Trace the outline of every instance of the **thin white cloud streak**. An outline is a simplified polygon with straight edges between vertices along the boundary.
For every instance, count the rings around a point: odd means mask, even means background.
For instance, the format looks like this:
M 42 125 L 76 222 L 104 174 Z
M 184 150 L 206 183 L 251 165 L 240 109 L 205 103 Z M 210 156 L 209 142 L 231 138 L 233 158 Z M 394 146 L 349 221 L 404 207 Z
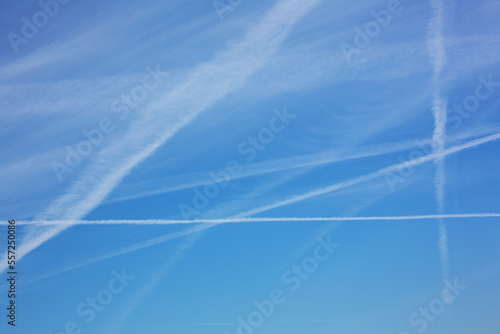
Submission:
M 292 196 L 291 198 L 244 212 L 238 215 L 238 217 L 244 217 L 249 216 L 273 209 L 308 199 L 351 186 L 364 182 L 369 181 L 400 169 L 411 167 L 417 165 L 434 160 L 434 159 L 452 154 L 490 142 L 500 139 L 500 133 L 470 141 L 464 144 L 455 146 L 440 152 L 433 153 L 422 157 L 386 167 L 374 172 L 353 179 L 317 189 L 304 194 Z
M 165 277 L 184 256 L 186 252 L 190 250 L 198 239 L 200 235 L 192 235 L 179 246 L 177 248 L 174 254 L 167 259 L 157 272 L 154 273 L 148 280 L 134 295 L 125 305 L 115 321 L 113 333 L 121 333 L 123 332 L 122 328 L 124 324 L 130 316 L 142 303 L 145 298 L 149 296 L 156 287 L 162 282 Z
M 433 137 L 433 144 L 434 152 L 439 153 L 445 149 L 446 141 L 447 101 L 441 96 L 440 81 L 441 74 L 446 61 L 446 56 L 445 43 L 443 34 L 444 24 L 444 5 L 443 0 L 431 0 L 432 13 L 433 15 L 429 24 L 428 37 L 428 48 L 433 65 L 433 76 L 432 80 L 433 90 L 433 106 L 432 108 L 435 121 L 435 127 Z M 435 195 L 438 207 L 438 212 L 443 214 L 445 202 L 445 157 L 443 156 L 434 161 L 436 171 L 435 176 Z M 446 225 L 443 219 L 439 219 L 439 236 L 438 245 L 442 266 L 443 274 L 445 278 L 449 278 L 449 258 L 447 230 Z
M 146 108 L 141 119 L 133 124 L 130 131 L 108 146 L 99 151 L 87 169 L 81 173 L 78 179 L 65 194 L 55 201 L 41 217 L 47 219 L 79 220 L 96 208 L 130 171 L 152 154 L 183 127 L 193 121 L 197 115 L 230 92 L 242 85 L 249 76 L 268 62 L 291 31 L 295 23 L 313 8 L 321 0 L 311 1 L 305 3 L 298 0 L 286 0 L 278 3 L 258 22 L 247 31 L 243 39 L 217 55 L 212 61 L 199 65 L 187 75 L 186 79 L 159 101 L 152 102 Z M 18 260 L 70 226 L 57 226 L 43 231 L 33 231 L 33 237 L 21 244 L 18 254 Z M 6 261 L 1 262 L 0 273 L 7 268 Z
M 442 219 L 473 218 L 483 218 L 500 217 L 500 213 L 467 213 L 463 214 L 441 214 L 421 215 L 399 216 L 385 216 L 339 217 L 259 217 L 207 219 L 179 220 L 157 219 L 129 220 L 102 220 L 54 221 L 19 221 L 17 225 L 111 225 L 166 225 L 189 224 L 202 224 L 246 223 L 259 222 L 313 222 L 336 221 L 370 221 L 419 220 Z
M 232 180 L 287 170 L 308 167 L 314 167 L 326 164 L 365 158 L 404 151 L 418 147 L 418 141 L 405 141 L 405 142 L 393 144 L 373 145 L 359 148 L 356 152 L 339 152 L 339 150 L 324 152 L 317 154 L 305 155 L 253 164 L 242 165 L 245 171 L 228 179 Z M 152 181 L 140 182 L 129 190 L 135 194 L 122 196 L 108 200 L 107 203 L 111 203 L 118 202 L 176 191 L 210 184 L 214 182 L 208 175 L 210 171 L 198 173 L 184 176 L 188 178 L 198 179 L 193 181 L 186 181 L 178 185 L 170 186 L 151 191 L 141 192 L 138 190 L 144 187 L 145 183 L 154 185 L 166 179 L 157 179 Z M 169 182 L 176 180 L 168 179 Z M 218 172 L 218 169 L 213 172 Z
M 237 175 L 229 177 L 229 180 L 233 180 L 293 169 L 321 166 L 321 165 L 371 157 L 394 153 L 416 148 L 425 143 L 432 144 L 429 139 L 425 140 L 421 140 L 405 141 L 397 144 L 392 143 L 377 145 L 371 145 L 357 148 L 355 152 L 344 152 L 337 150 L 308 155 L 304 155 L 252 164 L 243 165 L 243 172 Z M 130 193 L 130 195 L 119 195 L 110 198 L 104 203 L 113 203 L 151 196 L 207 185 L 213 183 L 213 179 L 209 175 L 209 171 L 176 176 L 171 178 L 159 178 L 120 186 L 124 193 Z M 498 133 L 500 129 L 496 128 L 489 128 L 465 133 L 461 133 L 449 138 L 450 142 L 457 142 L 483 135 Z M 150 189 L 158 186 L 156 190 L 140 191 L 145 188 Z M 224 170 L 211 170 L 216 173 Z M 172 185 L 175 182 L 180 182 L 181 183 Z M 168 186 L 160 186 L 163 184 L 168 184 Z
M 168 241 L 193 234 L 212 226 L 214 225 L 198 225 L 193 227 L 187 228 L 181 231 L 174 232 L 158 237 L 154 238 L 122 248 L 118 250 L 109 252 L 98 256 L 81 263 L 67 267 L 33 279 L 25 281 L 25 285 L 31 283 L 48 278 L 76 269 L 98 262 L 135 251 L 146 248 Z

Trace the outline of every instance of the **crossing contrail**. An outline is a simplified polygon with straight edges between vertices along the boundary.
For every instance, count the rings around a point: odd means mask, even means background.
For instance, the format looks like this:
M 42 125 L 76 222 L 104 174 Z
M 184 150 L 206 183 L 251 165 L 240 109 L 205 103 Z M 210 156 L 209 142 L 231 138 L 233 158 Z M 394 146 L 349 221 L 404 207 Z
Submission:
M 454 219 L 459 218 L 487 218 L 500 217 L 500 213 L 466 213 L 464 214 L 442 214 L 420 215 L 398 216 L 373 216 L 351 217 L 342 217 L 338 216 L 332 217 L 256 217 L 234 218 L 208 219 L 177 220 L 159 219 L 129 220 L 78 220 L 74 221 L 68 220 L 40 221 L 20 221 L 16 224 L 23 225 L 115 225 L 164 225 L 187 224 L 202 224 L 244 223 L 261 222 L 317 222 L 340 221 L 387 221 L 410 220 Z
M 500 139 L 500 133 L 491 135 L 470 141 L 447 149 L 443 152 L 439 154 L 434 153 L 426 156 L 390 166 L 364 176 L 319 189 L 265 206 L 253 209 L 240 214 L 236 217 L 225 219 L 207 219 L 185 220 L 168 220 L 169 224 L 201 223 L 201 225 L 194 226 L 183 231 L 172 233 L 136 244 L 117 251 L 111 252 L 93 259 L 81 264 L 75 265 L 37 279 L 42 279 L 48 277 L 106 259 L 155 245 L 163 242 L 199 232 L 206 229 L 214 227 L 222 223 L 235 223 L 237 220 L 246 219 L 248 223 L 251 219 L 263 222 L 266 218 L 237 218 L 240 217 L 247 217 L 255 214 L 264 212 L 272 209 L 304 200 L 329 192 L 334 191 L 370 180 L 407 166 L 415 166 L 432 160 L 439 156 L 452 154 L 490 142 Z M 47 221 L 38 220 L 34 221 L 17 221 L 21 225 L 32 224 L 51 225 L 59 223 L 62 224 L 67 224 L 68 220 L 58 221 L 53 220 Z M 462 218 L 473 218 L 496 217 L 500 214 L 486 214 L 461 214 Z M 368 217 L 337 217 L 339 221 L 360 220 L 369 220 Z M 413 220 L 419 220 L 418 216 L 401 216 L 398 218 L 390 217 L 381 220 L 405 220 L 401 217 L 412 217 Z M 444 215 L 426 215 L 427 219 L 435 219 Z M 451 218 L 460 218 L 456 215 L 446 215 Z M 378 220 L 382 217 L 373 217 L 372 221 Z M 311 218 L 307 221 L 313 221 L 318 218 Z M 0 222 L 0 225 L 5 225 L 5 222 Z M 168 225 L 166 224 L 164 219 L 162 225 Z M 136 222 L 137 225 L 146 225 Z M 328 221 L 334 221 L 334 217 Z M 326 221 L 327 218 L 320 218 Z M 306 218 L 299 219 L 306 221 Z M 202 224 L 207 221 L 209 224 Z M 128 220 L 130 225 L 132 220 Z M 119 222 L 123 225 L 123 220 Z M 294 220 L 287 219 L 289 222 Z M 82 224 L 87 221 L 81 221 Z M 277 218 L 273 218 L 275 222 Z

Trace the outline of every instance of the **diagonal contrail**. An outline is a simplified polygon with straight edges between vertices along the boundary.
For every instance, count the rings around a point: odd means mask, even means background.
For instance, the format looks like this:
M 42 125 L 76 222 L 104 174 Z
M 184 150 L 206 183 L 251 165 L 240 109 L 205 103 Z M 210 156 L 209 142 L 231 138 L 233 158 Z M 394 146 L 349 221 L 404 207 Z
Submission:
M 412 149 L 420 147 L 428 142 L 432 143 L 431 139 L 421 140 L 412 140 L 396 143 L 387 143 L 356 147 L 354 151 L 330 150 L 320 153 L 305 155 L 294 156 L 290 158 L 284 158 L 246 165 L 243 171 L 239 174 L 229 176 L 229 180 L 232 180 L 299 168 L 313 168 L 321 165 L 378 156 Z M 126 194 L 120 195 L 116 197 L 107 199 L 105 203 L 114 203 L 186 189 L 214 183 L 214 181 L 209 175 L 209 171 L 204 171 L 190 174 L 178 175 L 174 177 L 164 178 L 150 179 L 146 181 L 142 181 L 129 185 L 122 185 L 120 189 L 127 189 Z M 461 133 L 452 137 L 448 136 L 449 142 L 459 142 L 480 136 L 498 132 L 498 128 L 493 131 L 480 131 L 472 133 Z M 144 192 L 144 187 L 153 188 Z M 214 173 L 222 170 L 212 170 Z M 168 184 L 165 186 L 160 186 L 163 184 Z
M 404 168 L 413 167 L 429 161 L 452 154 L 487 143 L 500 139 L 500 133 L 499 133 L 470 141 L 460 145 L 457 145 L 439 152 L 434 153 L 404 162 L 386 167 L 374 172 L 353 179 L 317 189 L 304 194 L 292 196 L 291 198 L 250 210 L 244 212 L 238 215 L 238 217 L 246 217 L 276 208 L 294 203 L 335 191 L 377 178 Z
M 37 277 L 31 280 L 26 280 L 24 284 L 27 284 L 51 277 L 72 270 L 76 269 L 98 262 L 135 251 L 156 245 L 168 241 L 190 235 L 201 231 L 212 226 L 213 225 L 197 225 L 180 231 L 174 232 L 134 244 L 117 250 L 108 252 L 95 257 L 83 262 L 69 266 L 42 276 Z
M 320 153 L 306 155 L 296 156 L 289 158 L 285 158 L 247 165 L 242 173 L 230 177 L 229 180 L 231 180 L 287 170 L 299 168 L 311 167 L 316 167 L 321 165 L 371 157 L 403 151 L 418 147 L 419 143 L 414 140 L 397 143 L 389 143 L 373 145 L 358 148 L 353 152 L 340 151 L 337 149 Z M 204 171 L 206 172 L 193 174 L 195 181 L 184 181 L 177 185 L 172 185 L 154 190 L 142 191 L 133 188 L 129 190 L 132 194 L 109 199 L 105 202 L 110 203 L 118 202 L 175 191 L 188 188 L 192 188 L 213 183 L 213 179 L 208 177 L 209 171 Z M 155 186 L 166 178 L 150 180 L 138 183 L 142 188 L 144 184 Z M 201 173 L 204 178 L 200 178 Z M 174 178 L 179 180 L 179 177 Z

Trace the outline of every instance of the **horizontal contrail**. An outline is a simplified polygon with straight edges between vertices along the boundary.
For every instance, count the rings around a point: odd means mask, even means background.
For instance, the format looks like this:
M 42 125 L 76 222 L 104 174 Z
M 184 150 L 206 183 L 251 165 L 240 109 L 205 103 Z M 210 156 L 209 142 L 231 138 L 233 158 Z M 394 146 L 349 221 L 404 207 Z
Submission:
M 422 215 L 400 216 L 374 216 L 352 217 L 260 217 L 209 219 L 177 220 L 147 219 L 149 220 L 78 220 L 74 221 L 66 220 L 40 221 L 20 221 L 16 224 L 23 225 L 114 225 L 162 225 L 185 224 L 198 224 L 202 223 L 209 224 L 236 223 L 267 222 L 311 222 L 334 221 L 384 221 L 407 220 L 453 219 L 454 218 L 483 218 L 500 217 L 500 213 L 470 213 L 468 214 L 440 214 Z

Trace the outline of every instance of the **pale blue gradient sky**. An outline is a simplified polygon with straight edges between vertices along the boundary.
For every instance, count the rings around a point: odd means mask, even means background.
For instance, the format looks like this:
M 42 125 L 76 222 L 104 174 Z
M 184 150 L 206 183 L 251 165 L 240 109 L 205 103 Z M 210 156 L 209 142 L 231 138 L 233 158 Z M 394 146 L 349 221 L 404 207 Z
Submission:
M 211 1 L 148 1 L 68 2 L 16 50 L 9 41 L 10 32 L 22 36 L 23 16 L 30 22 L 41 8 L 36 1 L 0 4 L 0 140 L 1 220 L 66 220 L 226 218 L 236 216 L 275 217 L 383 216 L 438 214 L 436 170 L 432 160 L 406 170 L 362 178 L 376 171 L 433 152 L 430 142 L 436 130 L 433 105 L 437 91 L 448 106 L 444 146 L 450 148 L 500 133 L 500 82 L 498 41 L 500 4 L 496 1 L 401 1 L 396 14 L 347 60 L 340 45 L 356 46 L 356 31 L 374 20 L 372 11 L 386 10 L 392 1 L 363 1 L 359 2 L 282 0 L 260 3 L 243 0 L 220 18 Z M 18 226 L 18 327 L 11 329 L 2 310 L 1 333 L 61 333 L 68 322 L 75 321 L 83 333 L 237 333 L 238 317 L 246 319 L 256 309 L 252 302 L 269 299 L 271 291 L 281 289 L 286 298 L 254 333 L 417 333 L 421 326 L 412 326 L 408 318 L 440 296 L 446 279 L 457 280 L 468 288 L 429 325 L 425 333 L 498 333 L 500 315 L 499 218 L 446 219 L 449 274 L 444 274 L 437 221 L 294 222 L 159 226 L 91 225 L 67 227 Z M 497 139 L 444 156 L 444 213 L 499 213 L 499 143 Z M 281 275 L 313 254 L 319 238 L 330 239 L 341 246 L 292 292 Z M 89 297 L 95 297 L 122 268 L 135 278 L 89 323 L 75 309 Z M 53 167 L 65 164 L 69 150 L 85 149 L 85 132 L 100 128 L 108 129 L 82 158 L 58 177 Z M 222 186 L 213 183 L 212 174 L 228 173 L 228 162 L 235 168 L 231 179 Z M 197 194 L 210 185 L 218 194 L 195 205 Z M 455 105 L 474 103 L 477 90 L 483 98 L 471 113 Z M 433 40 L 432 22 L 442 22 L 442 39 Z M 444 49 L 442 72 L 436 71 L 435 51 Z M 0 249 L 6 249 L 6 227 L 0 226 Z M 250 151 L 252 137 L 270 138 Z M 126 95 L 146 93 L 142 101 L 126 101 Z M 0 305 L 4 311 L 8 298 L 1 292 Z M 191 214 L 182 214 L 180 207 L 192 207 Z M 4 279 L 0 279 L 0 291 L 8 290 Z M 432 4 L 442 6 L 442 12 L 432 10 Z M 337 184 L 341 185 L 331 192 L 323 189 Z

